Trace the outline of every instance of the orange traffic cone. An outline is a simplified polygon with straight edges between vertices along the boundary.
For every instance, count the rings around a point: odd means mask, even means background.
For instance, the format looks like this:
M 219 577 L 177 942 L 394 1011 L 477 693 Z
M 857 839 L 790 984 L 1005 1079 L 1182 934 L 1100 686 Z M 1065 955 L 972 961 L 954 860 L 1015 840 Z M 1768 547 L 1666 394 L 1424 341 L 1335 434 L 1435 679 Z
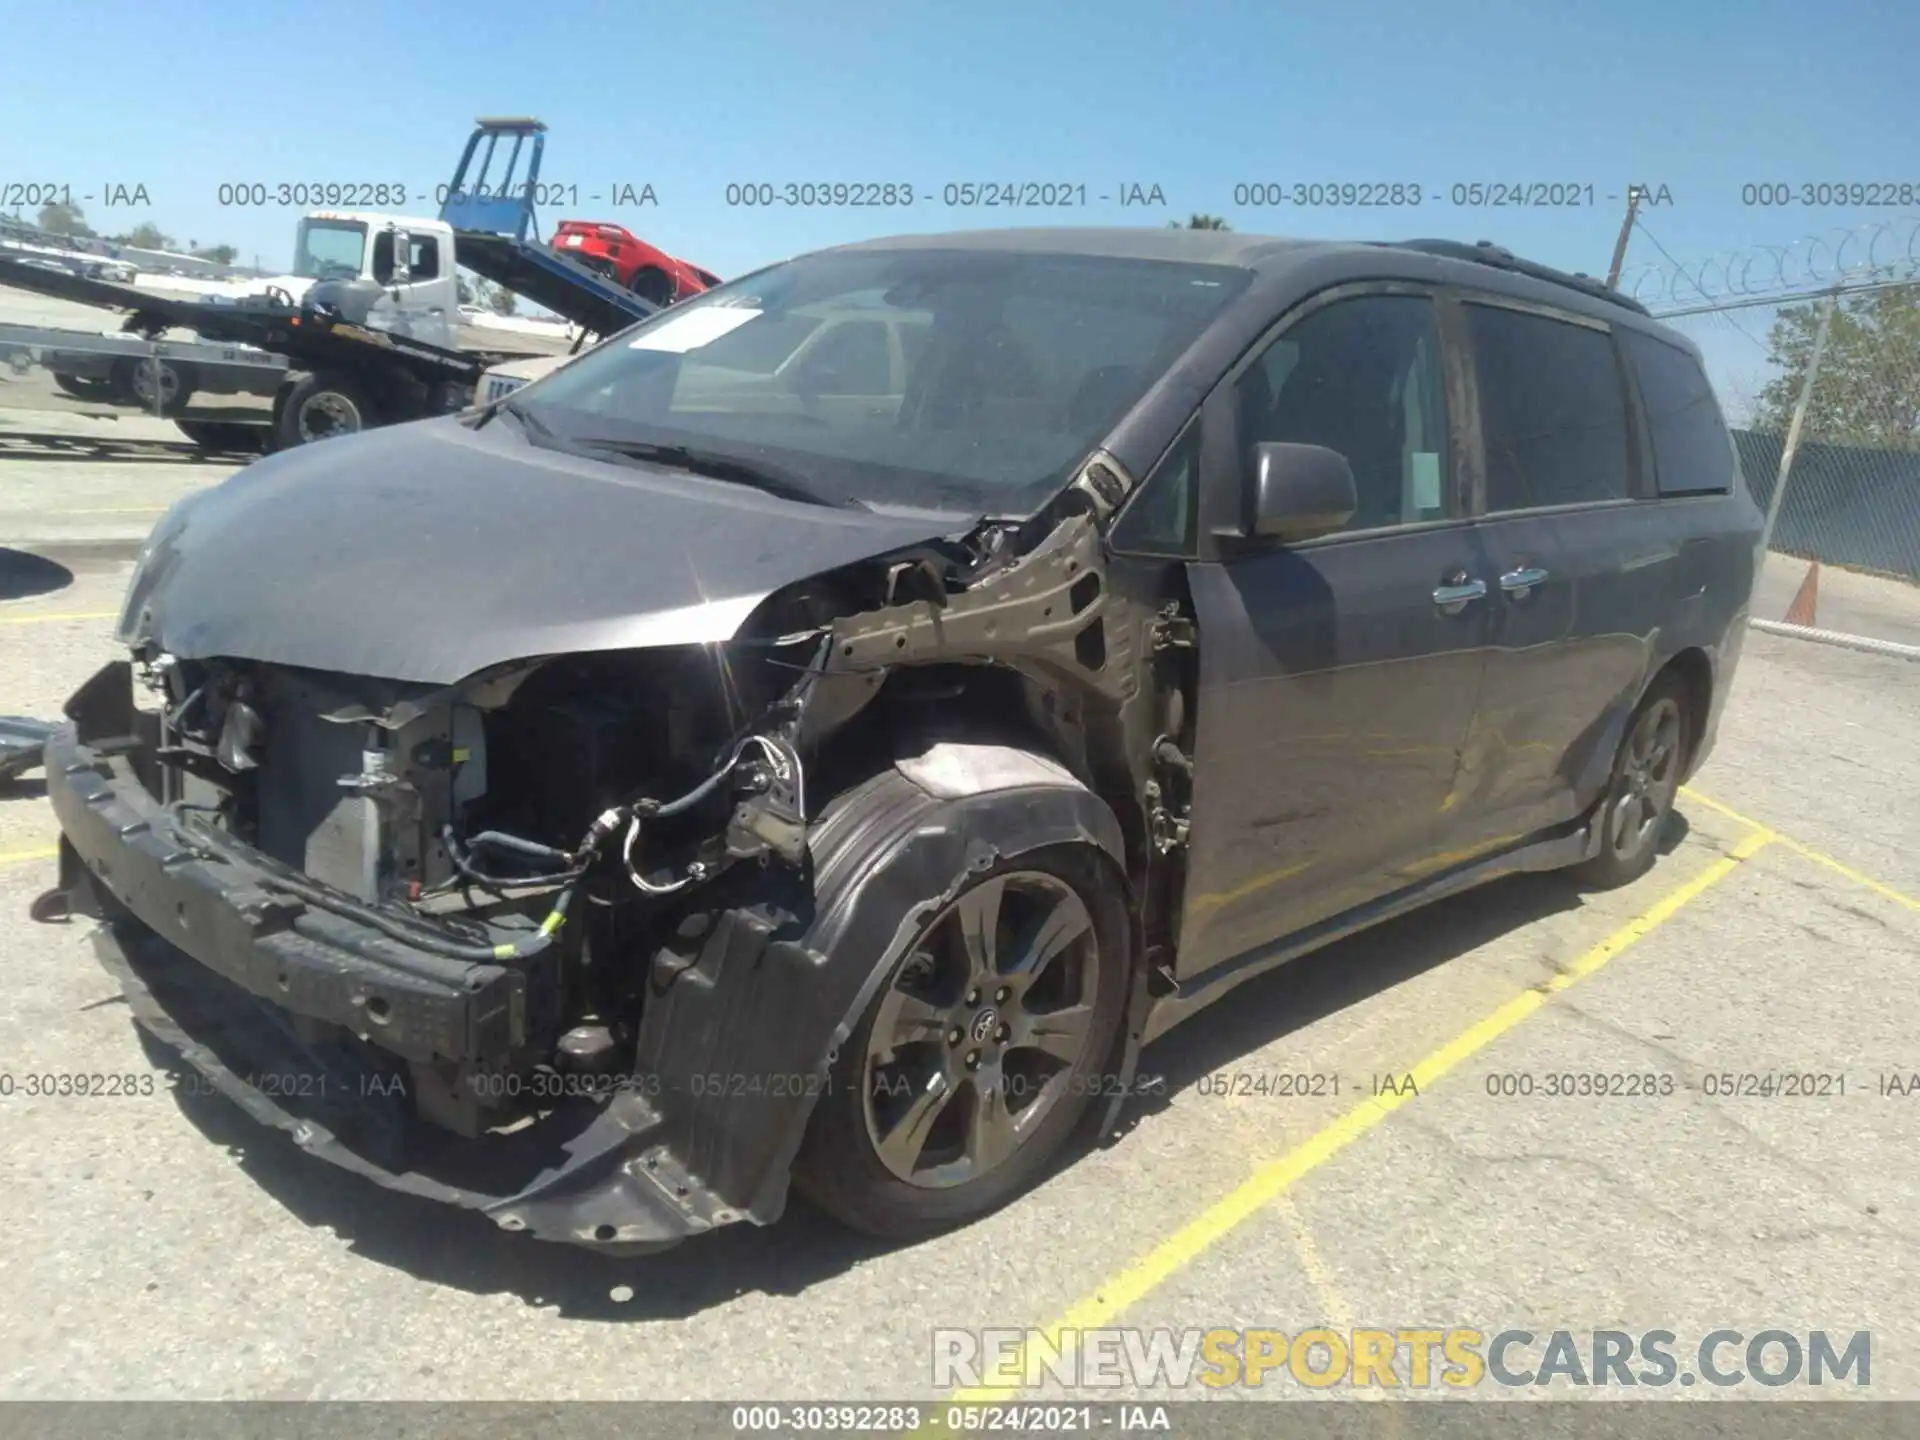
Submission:
M 1809 569 L 1803 582 L 1784 616 L 1785 623 L 1807 627 L 1814 627 L 1819 573 L 1819 563 L 1817 559 L 1810 562 Z

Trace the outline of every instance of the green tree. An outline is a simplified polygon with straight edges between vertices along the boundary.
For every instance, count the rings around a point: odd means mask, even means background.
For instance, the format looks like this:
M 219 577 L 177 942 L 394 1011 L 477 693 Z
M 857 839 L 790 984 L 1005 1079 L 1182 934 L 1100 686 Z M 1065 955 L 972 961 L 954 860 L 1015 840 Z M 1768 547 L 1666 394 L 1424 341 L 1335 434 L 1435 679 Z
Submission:
M 85 220 L 81 207 L 76 204 L 54 202 L 43 207 L 39 212 L 37 223 L 41 229 L 55 233 L 80 238 L 93 238 L 95 233 Z
M 1177 221 L 1168 221 L 1168 228 L 1202 230 L 1228 231 L 1232 228 L 1223 218 L 1211 215 L 1194 213 L 1184 225 Z
M 125 234 L 114 238 L 118 243 L 136 248 L 154 250 L 172 250 L 176 242 L 151 222 L 143 222 Z
M 473 277 L 470 282 L 466 276 L 456 275 L 456 287 L 459 303 L 476 305 L 503 317 L 516 314 L 518 297 L 514 293 L 480 277 Z
M 238 254 L 236 247 L 225 243 L 213 246 L 194 249 L 191 253 L 195 256 L 223 266 L 231 266 L 235 261 Z
M 1873 291 L 1844 298 L 1835 309 L 1825 349 L 1810 398 L 1804 433 L 1811 439 L 1886 449 L 1920 450 L 1920 283 Z M 1781 307 L 1768 335 L 1769 359 L 1777 373 L 1760 391 L 1755 414 L 1755 429 L 1787 430 L 1804 381 L 1824 299 Z

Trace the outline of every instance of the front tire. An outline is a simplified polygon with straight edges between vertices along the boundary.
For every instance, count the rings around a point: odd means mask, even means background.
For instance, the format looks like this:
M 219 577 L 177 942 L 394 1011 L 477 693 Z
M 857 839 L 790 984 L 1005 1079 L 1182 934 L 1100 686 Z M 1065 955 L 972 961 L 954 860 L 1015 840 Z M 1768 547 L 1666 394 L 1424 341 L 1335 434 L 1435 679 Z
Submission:
M 970 877 L 951 901 L 924 920 L 837 1055 L 796 1166 L 795 1180 L 813 1202 L 852 1228 L 887 1239 L 911 1240 L 965 1224 L 1007 1204 L 1041 1179 L 1097 1098 L 1122 1020 L 1130 961 L 1123 881 L 1109 858 L 1091 845 L 1059 843 L 1009 857 Z
M 356 433 L 379 423 L 376 410 L 362 386 L 344 375 L 323 372 L 318 374 L 302 374 L 288 381 L 276 401 L 273 438 L 275 450 L 283 450 L 344 434 Z
M 1601 832 L 1600 854 L 1574 868 L 1573 875 L 1582 888 L 1598 890 L 1616 889 L 1644 876 L 1653 865 L 1669 821 L 1684 769 L 1691 732 L 1684 687 L 1671 675 L 1657 679 L 1631 717 L 1617 753 L 1608 790 L 1595 820 Z

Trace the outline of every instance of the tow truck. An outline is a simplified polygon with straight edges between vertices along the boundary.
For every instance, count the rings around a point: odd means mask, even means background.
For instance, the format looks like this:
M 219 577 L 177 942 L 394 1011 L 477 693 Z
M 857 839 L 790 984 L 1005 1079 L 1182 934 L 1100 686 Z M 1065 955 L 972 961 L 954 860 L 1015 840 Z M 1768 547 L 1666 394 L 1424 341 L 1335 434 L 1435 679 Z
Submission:
M 357 430 L 466 408 L 489 367 L 540 352 L 537 347 L 462 347 L 455 266 L 460 266 L 565 318 L 586 335 L 610 335 L 656 312 L 661 306 L 538 242 L 532 214 L 547 126 L 534 118 L 480 118 L 469 137 L 437 218 L 420 218 L 352 211 L 314 210 L 300 220 L 293 276 L 257 285 L 251 293 L 184 297 L 0 258 L 0 284 L 125 314 L 119 335 L 0 323 L 0 380 L 25 381 L 37 366 L 69 397 L 114 400 L 175 421 L 189 438 L 209 449 L 279 449 Z M 252 409 L 194 407 L 195 396 L 220 393 L 257 400 Z

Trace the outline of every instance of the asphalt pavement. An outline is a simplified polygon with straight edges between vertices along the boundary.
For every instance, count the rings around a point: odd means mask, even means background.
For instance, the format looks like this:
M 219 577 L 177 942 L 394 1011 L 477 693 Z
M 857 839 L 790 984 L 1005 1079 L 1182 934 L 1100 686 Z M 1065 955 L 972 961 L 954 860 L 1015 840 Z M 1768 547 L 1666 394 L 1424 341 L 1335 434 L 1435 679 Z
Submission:
M 390 1194 L 302 1155 L 223 1103 L 173 1087 L 164 1051 L 141 1039 L 79 925 L 34 924 L 27 907 L 52 882 L 55 824 L 37 779 L 0 794 L 0 952 L 10 971 L 0 1048 L 0 1398 L 937 1399 L 954 1388 L 934 1359 L 955 1334 L 1013 1331 L 1026 1352 L 1094 1331 L 1526 1330 L 1506 1370 L 1533 1374 L 1553 1331 L 1673 1332 L 1685 1372 L 1710 1331 L 1871 1334 L 1871 1385 L 1675 1382 L 1658 1394 L 1920 1398 L 1920 1083 L 1915 1018 L 1920 985 L 1920 865 L 1911 798 L 1920 791 L 1920 671 L 1912 663 L 1752 633 L 1716 753 L 1684 796 L 1666 856 L 1632 888 L 1584 897 L 1554 875 L 1507 880 L 1340 944 L 1251 984 L 1148 1050 L 1164 1092 L 1134 1101 L 1113 1144 L 1080 1152 L 1032 1195 L 969 1229 L 907 1248 L 856 1239 L 800 1205 L 772 1228 L 734 1227 L 657 1257 L 620 1261 L 505 1234 L 480 1218 Z M 113 650 L 108 633 L 141 533 L 169 502 L 231 468 L 189 463 L 0 460 L 0 644 L 0 712 L 49 715 Z M 152 1095 L 27 1096 L 21 1077 L 57 1073 L 161 1076 Z M 1249 1397 L 1366 1396 L 1369 1387 L 1314 1388 L 1280 1368 Z M 1099 1398 L 1196 1393 L 1136 1376 Z M 1461 1394 L 1569 1393 L 1487 1380 Z M 988 1398 L 1028 1393 L 980 1380 Z M 1601 1094 L 1559 1077 L 1601 1077 Z

